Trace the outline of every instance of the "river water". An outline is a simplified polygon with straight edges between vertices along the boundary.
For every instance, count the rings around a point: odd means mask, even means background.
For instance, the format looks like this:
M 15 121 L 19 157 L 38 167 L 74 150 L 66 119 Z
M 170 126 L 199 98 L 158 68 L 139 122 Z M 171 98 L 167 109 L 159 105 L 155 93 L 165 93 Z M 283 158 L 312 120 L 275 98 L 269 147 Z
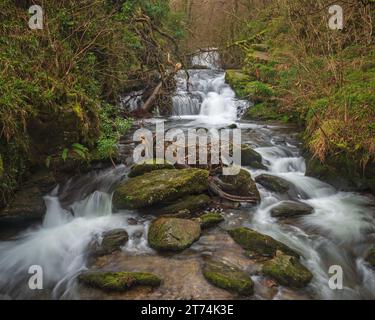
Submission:
M 194 58 L 197 65 L 206 65 L 208 69 L 190 70 L 190 89 L 188 93 L 184 72 L 177 76 L 177 91 L 173 101 L 173 115 L 167 119 L 155 118 L 141 121 L 143 125 L 152 129 L 157 121 L 165 121 L 166 128 L 221 128 L 234 123 L 242 130 L 242 142 L 249 145 L 262 155 L 267 170 L 254 170 L 246 167 L 254 178 L 263 173 L 283 178 L 293 184 L 296 192 L 291 196 L 280 195 L 269 191 L 258 184 L 262 200 L 258 207 L 244 205 L 239 208 L 230 208 L 222 211 L 226 220 L 221 227 L 247 226 L 269 235 L 298 251 L 303 257 L 301 261 L 315 276 L 307 289 L 297 290 L 269 286 L 264 278 L 256 272 L 260 267 L 242 255 L 242 251 L 219 227 L 204 232 L 200 240 L 189 249 L 174 255 L 159 255 L 147 245 L 147 230 L 154 216 L 150 212 L 121 211 L 112 213 L 112 194 L 115 187 L 126 176 L 129 169 L 129 160 L 119 167 L 91 173 L 83 177 L 71 179 L 66 185 L 57 187 L 51 194 L 45 196 L 47 211 L 42 224 L 33 226 L 0 243 L 0 299 L 164 299 L 233 299 L 237 296 L 209 285 L 200 273 L 200 266 L 205 255 L 216 255 L 249 272 L 255 282 L 255 299 L 375 299 L 375 272 L 365 263 L 363 258 L 368 249 L 375 241 L 375 199 L 369 195 L 338 191 L 326 183 L 305 175 L 306 163 L 302 156 L 296 128 L 286 124 L 253 122 L 240 120 L 241 115 L 252 104 L 236 99 L 233 91 L 225 82 L 225 72 L 219 69 L 214 60 L 203 55 Z M 108 270 L 150 271 L 163 277 L 163 284 L 159 289 L 149 291 L 141 289 L 122 294 L 107 294 L 81 287 L 76 280 L 76 275 L 87 268 L 87 249 L 93 239 L 100 238 L 102 232 L 119 228 L 127 229 L 130 239 L 121 252 L 99 259 L 94 268 Z M 315 209 L 310 215 L 283 222 L 271 217 L 270 210 L 284 200 L 297 200 L 310 205 Z M 43 268 L 44 290 L 30 290 L 28 286 L 29 267 L 36 264 Z M 340 266 L 343 271 L 343 290 L 333 290 L 329 288 L 330 266 Z M 134 144 L 120 145 L 129 158 Z

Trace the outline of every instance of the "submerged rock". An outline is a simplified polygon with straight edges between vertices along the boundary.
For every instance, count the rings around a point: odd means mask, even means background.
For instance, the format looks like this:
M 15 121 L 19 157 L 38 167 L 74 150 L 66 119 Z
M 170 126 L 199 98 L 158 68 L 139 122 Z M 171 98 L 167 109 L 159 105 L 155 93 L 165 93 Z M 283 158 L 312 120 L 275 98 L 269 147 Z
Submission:
M 118 250 L 123 246 L 125 245 L 129 238 L 128 233 L 123 229 L 116 229 L 103 233 L 102 235 L 103 239 L 100 245 L 96 245 L 92 252 L 92 256 L 97 257 L 107 255 L 112 253 Z
M 265 275 L 269 276 L 276 280 L 279 284 L 290 287 L 302 288 L 309 284 L 313 277 L 312 273 L 305 267 L 301 264 L 297 258 L 290 256 L 284 254 L 278 251 L 275 258 L 264 263 L 262 271 Z
M 131 170 L 129 174 L 128 173 L 128 177 L 132 178 L 135 177 L 142 175 L 148 172 L 156 171 L 157 170 L 170 169 L 174 169 L 174 166 L 166 161 L 164 160 L 152 159 L 142 163 L 134 164 L 131 168 Z
M 251 177 L 251 175 L 247 170 L 241 169 L 239 174 L 232 176 L 229 175 L 225 176 L 221 176 L 220 178 L 223 183 L 221 186 L 222 190 L 229 194 L 240 196 L 249 197 L 255 197 L 260 202 L 260 195 L 255 182 Z
M 255 169 L 258 169 L 267 170 L 266 166 L 262 164 L 262 156 L 257 152 L 248 146 L 243 144 L 241 146 L 241 164 L 244 166 L 249 166 Z
M 223 216 L 219 213 L 215 212 L 208 212 L 206 213 L 205 213 L 198 218 L 198 220 L 201 226 L 201 229 L 206 229 L 214 226 L 224 221 L 224 220 Z
M 210 197 L 204 194 L 200 194 L 202 195 L 195 195 L 187 196 L 181 199 L 174 203 L 161 208 L 157 210 L 157 213 L 164 214 L 174 214 L 178 213 L 182 211 L 187 211 L 191 213 L 197 212 L 197 211 L 205 209 L 210 203 L 211 201 Z
M 200 238 L 201 230 L 199 222 L 192 220 L 176 218 L 170 218 L 162 217 L 152 222 L 148 234 L 148 242 L 151 247 L 157 250 L 166 251 L 181 251 L 189 247 L 196 241 Z
M 234 266 L 229 265 L 219 261 L 208 260 L 204 262 L 203 270 L 203 274 L 206 279 L 213 285 L 226 290 L 235 292 L 241 295 L 245 296 L 249 296 L 253 295 L 254 291 L 254 284 L 250 276 L 249 277 L 246 273 Z
M 107 291 L 117 291 L 119 292 L 126 291 L 136 286 L 143 286 L 158 287 L 161 283 L 161 279 L 157 276 L 151 273 L 131 272 L 86 272 L 79 275 L 78 278 L 79 282 L 90 287 L 91 287 Z
M 366 256 L 365 260 L 373 267 L 375 267 L 375 246 L 372 246 Z
M 291 201 L 283 201 L 278 205 L 271 209 L 271 215 L 272 217 L 283 218 L 290 218 L 303 215 L 308 215 L 312 213 L 314 209 L 309 205 L 304 203 Z
M 290 183 L 282 178 L 271 175 L 266 174 L 262 174 L 257 177 L 256 177 L 255 181 L 271 191 L 279 193 L 285 193 L 289 191 L 290 187 Z
M 249 256 L 255 255 L 272 257 L 275 256 L 277 251 L 279 250 L 286 254 L 299 258 L 299 254 L 284 244 L 278 241 L 267 235 L 262 234 L 254 230 L 243 227 L 227 231 L 235 242 L 239 244 L 243 248 L 248 251 L 247 254 Z
M 185 169 L 181 170 L 173 169 L 169 170 L 165 169 L 151 172 L 145 174 L 128 180 L 119 186 L 115 191 L 113 198 L 113 204 L 118 209 L 136 209 L 143 208 L 162 203 L 172 201 L 190 194 L 198 194 L 204 192 L 208 187 L 208 171 L 199 169 Z

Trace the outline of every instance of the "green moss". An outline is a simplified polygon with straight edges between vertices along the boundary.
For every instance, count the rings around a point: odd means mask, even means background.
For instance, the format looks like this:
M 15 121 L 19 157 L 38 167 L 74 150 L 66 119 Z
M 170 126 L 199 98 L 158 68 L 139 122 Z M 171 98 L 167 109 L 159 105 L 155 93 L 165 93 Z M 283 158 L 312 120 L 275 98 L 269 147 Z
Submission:
M 198 220 L 200 223 L 202 229 L 206 229 L 215 226 L 220 223 L 224 221 L 224 220 L 223 216 L 219 213 L 215 212 L 209 212 L 202 214 L 198 219 Z
M 272 257 L 276 255 L 277 249 L 287 254 L 297 257 L 300 255 L 282 243 L 278 241 L 267 235 L 262 234 L 256 231 L 244 227 L 236 229 L 230 230 L 228 232 L 235 242 L 239 244 L 243 248 L 248 251 L 253 252 L 257 255 L 266 256 L 270 256 Z
M 143 286 L 158 287 L 161 283 L 161 279 L 157 276 L 151 273 L 129 272 L 85 272 L 87 273 L 80 274 L 78 278 L 79 282 L 91 287 L 107 291 L 126 291 L 136 286 Z
M 172 218 L 167 218 L 163 217 L 153 221 L 149 229 L 148 236 L 148 242 L 151 247 L 157 250 L 166 251 L 181 251 L 189 247 L 196 241 L 199 239 L 201 232 L 200 224 L 196 221 L 186 219 Z
M 151 159 L 143 163 L 139 163 L 132 166 L 130 172 L 127 176 L 131 178 L 142 175 L 145 173 L 158 170 L 169 169 L 174 169 L 174 166 L 166 161 L 166 160 L 155 159 Z
M 306 286 L 312 280 L 313 276 L 310 271 L 306 268 L 299 262 L 297 258 L 278 253 L 276 257 L 273 259 L 264 263 L 262 270 L 264 274 L 273 278 L 280 284 L 285 286 L 292 287 L 301 288 Z
M 227 290 L 232 291 L 244 296 L 251 296 L 254 292 L 254 285 L 252 280 L 247 274 L 236 267 L 225 264 L 221 262 L 217 261 L 210 260 L 205 262 L 203 269 L 203 274 L 206 279 L 212 284 L 220 288 Z
M 245 166 L 249 166 L 256 169 L 260 169 L 267 170 L 267 169 L 262 163 L 262 156 L 257 152 L 248 146 L 249 145 L 242 144 L 241 147 L 241 165 Z
M 245 98 L 246 94 L 245 90 L 247 83 L 251 80 L 250 76 L 239 70 L 226 70 L 226 75 L 225 79 L 228 84 L 232 87 L 236 94 L 239 98 Z
M 266 101 L 275 94 L 273 89 L 270 86 L 263 82 L 259 81 L 254 81 L 247 83 L 245 89 L 244 88 L 245 95 L 251 99 L 255 104 L 260 103 Z
M 169 202 L 190 194 L 198 194 L 204 192 L 208 187 L 208 171 L 199 169 L 189 169 L 175 170 L 160 170 L 147 173 L 141 176 L 138 176 L 125 182 L 116 189 L 113 198 L 113 203 L 116 208 L 121 209 L 134 209 L 147 207 L 165 202 Z
M 275 104 L 267 102 L 262 102 L 264 103 L 258 103 L 253 106 L 250 106 L 244 116 L 244 119 L 255 120 L 280 120 L 283 118 L 281 114 L 278 113 Z
M 210 197 L 204 194 L 201 195 L 193 195 L 185 197 L 180 199 L 176 202 L 163 207 L 157 210 L 158 215 L 159 214 L 174 214 L 183 211 L 187 211 L 191 213 L 197 212 L 197 211 L 205 209 L 209 204 L 211 201 Z

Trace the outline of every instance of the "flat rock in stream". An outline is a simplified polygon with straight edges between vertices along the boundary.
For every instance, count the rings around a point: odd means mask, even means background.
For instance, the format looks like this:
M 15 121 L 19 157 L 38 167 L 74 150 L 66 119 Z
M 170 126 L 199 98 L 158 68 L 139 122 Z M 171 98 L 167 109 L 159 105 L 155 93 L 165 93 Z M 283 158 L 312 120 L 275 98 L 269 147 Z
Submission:
M 213 285 L 223 289 L 237 293 L 244 296 L 249 296 L 253 295 L 254 291 L 254 284 L 250 276 L 238 268 L 220 261 L 210 260 L 205 261 L 203 268 L 203 274 L 206 279 Z
M 145 174 L 128 180 L 123 183 L 115 190 L 113 198 L 113 204 L 116 209 L 136 209 L 148 207 L 162 203 L 170 202 L 191 194 L 199 194 L 207 190 L 208 186 L 208 177 L 209 173 L 207 170 L 195 169 L 184 169 L 180 170 L 174 169 L 170 170 L 167 169 L 150 172 Z
M 278 241 L 267 235 L 262 234 L 254 230 L 243 227 L 230 230 L 228 232 L 235 242 L 239 244 L 243 249 L 247 250 L 247 256 L 255 256 L 275 257 L 277 250 L 281 251 L 286 254 L 299 258 L 299 254 L 284 244 Z
M 281 193 L 286 193 L 290 190 L 291 184 L 287 181 L 286 180 L 276 176 L 266 174 L 262 174 L 255 178 L 256 182 L 260 184 L 267 189 L 274 192 Z
M 198 221 L 178 218 L 169 218 L 163 217 L 153 221 L 149 229 L 148 236 L 148 244 L 154 249 L 162 251 L 181 251 L 189 247 L 200 238 L 201 232 L 200 224 Z
M 121 292 L 126 291 L 136 286 L 141 286 L 158 287 L 161 283 L 161 279 L 157 276 L 151 273 L 131 272 L 109 272 L 93 271 L 91 272 L 86 272 L 79 275 L 78 278 L 79 282 L 85 285 L 93 288 L 100 289 L 106 291 L 112 291 Z
M 277 281 L 281 285 L 289 287 L 302 288 L 308 285 L 311 280 L 312 280 L 313 276 L 311 272 L 307 268 L 302 265 L 296 257 L 286 255 L 279 251 L 278 251 L 275 258 L 264 263 L 262 270 L 263 274 L 271 277 Z
M 273 208 L 271 210 L 271 215 L 272 217 L 281 218 L 291 218 L 299 216 L 308 215 L 312 213 L 314 209 L 310 205 L 300 202 L 288 201 L 284 201 L 279 204 Z

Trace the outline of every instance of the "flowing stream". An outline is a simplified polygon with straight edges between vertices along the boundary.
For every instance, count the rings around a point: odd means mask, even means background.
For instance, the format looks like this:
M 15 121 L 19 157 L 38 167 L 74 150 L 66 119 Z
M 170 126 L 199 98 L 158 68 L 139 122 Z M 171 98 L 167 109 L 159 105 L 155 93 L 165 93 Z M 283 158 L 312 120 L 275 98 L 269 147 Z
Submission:
M 284 124 L 266 124 L 239 120 L 244 111 L 251 106 L 248 102 L 236 99 L 234 92 L 225 82 L 225 72 L 218 68 L 215 60 L 204 54 L 194 58 L 194 64 L 209 68 L 190 71 L 190 89 L 188 93 L 184 72 L 177 76 L 178 89 L 173 100 L 173 115 L 165 121 L 167 128 L 224 127 L 234 123 L 242 130 L 242 140 L 261 154 L 267 170 L 255 170 L 248 168 L 254 178 L 264 172 L 285 179 L 295 186 L 295 195 L 287 197 L 271 192 L 259 185 L 262 201 L 258 207 L 244 206 L 238 209 L 226 209 L 223 213 L 226 219 L 223 227 L 248 226 L 281 241 L 302 254 L 302 263 L 315 275 L 309 287 L 300 291 L 280 287 L 275 291 L 268 288 L 261 276 L 253 276 L 256 286 L 255 299 L 375 299 L 375 273 L 364 261 L 363 257 L 371 244 L 375 242 L 375 199 L 369 195 L 338 191 L 326 183 L 305 175 L 306 165 L 301 153 L 296 131 L 292 126 Z M 175 298 L 230 299 L 236 297 L 208 284 L 200 274 L 198 268 L 202 254 L 217 254 L 250 272 L 254 266 L 242 254 L 236 245 L 218 228 L 207 232 L 191 248 L 173 256 L 160 256 L 147 245 L 147 228 L 154 217 L 150 214 L 128 211 L 112 212 L 112 194 L 115 187 L 127 174 L 129 165 L 121 165 L 116 168 L 91 173 L 83 177 L 69 181 L 66 185 L 57 187 L 51 194 L 44 196 L 47 210 L 43 223 L 32 227 L 0 243 L 0 299 L 22 299 L 119 298 L 81 288 L 76 281 L 77 274 L 87 268 L 87 249 L 92 241 L 106 231 L 123 227 L 129 234 L 129 240 L 121 252 L 101 261 L 97 268 L 120 270 L 124 268 L 163 273 L 164 285 L 154 292 L 135 291 L 119 297 L 132 298 L 171 299 Z M 276 205 L 290 198 L 309 204 L 315 211 L 310 215 L 283 222 L 271 217 L 270 210 Z M 36 264 L 43 268 L 44 291 L 30 290 L 28 286 L 29 267 Z M 343 290 L 332 290 L 329 286 L 329 268 L 336 265 L 343 268 Z M 151 129 L 160 118 L 143 121 Z

